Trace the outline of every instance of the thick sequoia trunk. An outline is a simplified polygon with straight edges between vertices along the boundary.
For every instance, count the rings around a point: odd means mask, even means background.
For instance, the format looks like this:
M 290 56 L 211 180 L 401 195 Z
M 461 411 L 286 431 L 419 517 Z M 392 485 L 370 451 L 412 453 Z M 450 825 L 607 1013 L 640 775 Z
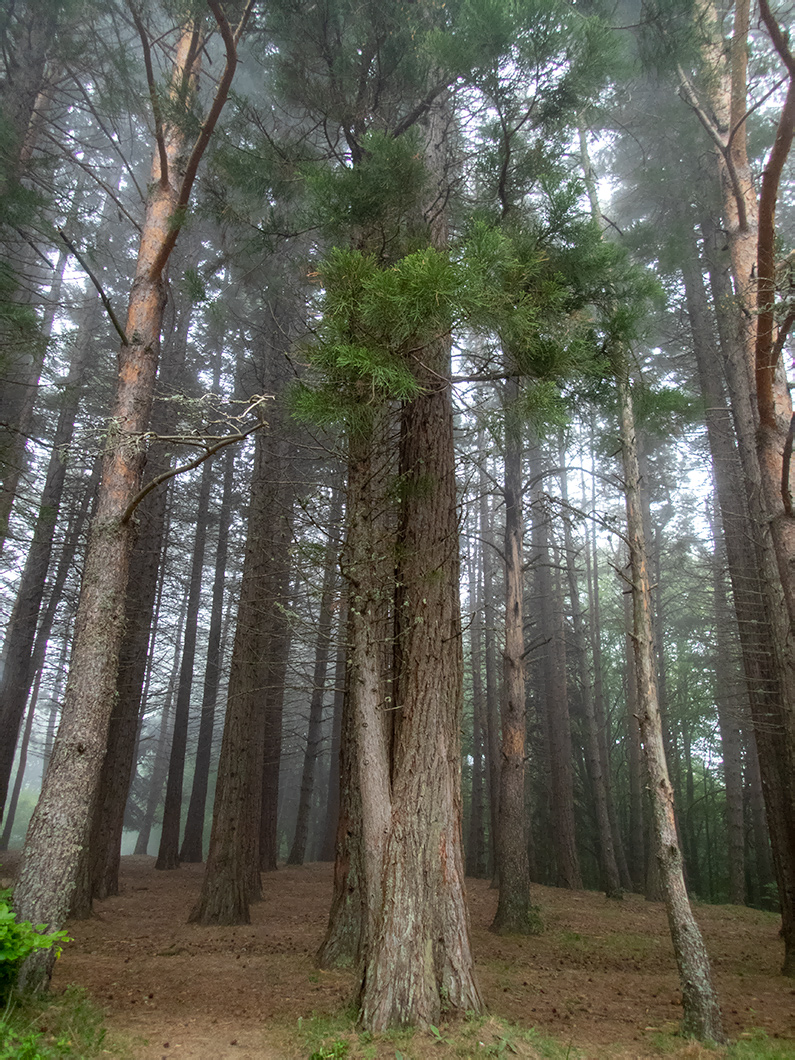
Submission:
M 362 959 L 365 944 L 366 888 L 362 826 L 362 805 L 359 779 L 358 746 L 354 713 L 354 700 L 350 694 L 348 678 L 344 671 L 342 676 L 345 683 L 340 710 L 339 775 L 339 791 L 334 870 L 333 896 L 326 933 L 317 954 L 318 965 L 323 968 L 357 967 Z M 349 611 L 344 639 L 346 648 L 354 635 L 353 616 Z M 351 504 L 352 498 L 349 487 L 347 506 Z
M 327 933 L 318 956 L 323 967 L 362 963 L 378 915 L 384 843 L 388 825 L 389 789 L 389 744 L 392 725 L 391 698 L 395 533 L 388 497 L 392 468 L 392 415 L 387 407 L 373 413 L 372 422 L 350 432 L 348 443 L 348 473 L 346 503 L 346 533 L 342 557 L 342 571 L 348 587 L 347 665 L 342 723 L 340 814 L 337 835 L 334 895 Z
M 508 421 L 518 394 L 518 383 L 513 379 L 507 384 L 504 477 L 505 519 L 504 553 L 505 559 L 505 634 L 503 654 L 504 663 L 499 803 L 496 854 L 497 873 L 499 880 L 499 902 L 491 930 L 501 934 L 532 934 L 525 798 L 525 743 L 526 729 L 523 596 L 522 440 L 519 425 Z
M 196 170 L 229 89 L 236 61 L 235 44 L 224 18 L 228 65 L 220 80 L 213 106 L 190 155 L 182 126 L 158 124 L 158 144 L 125 326 L 125 339 L 119 353 L 119 369 L 96 512 L 93 520 L 83 574 L 72 658 L 61 723 L 42 792 L 29 827 L 22 868 L 15 894 L 15 908 L 19 917 L 60 929 L 67 915 L 76 883 L 82 850 L 88 841 L 99 785 L 117 679 L 119 650 L 123 633 L 125 599 L 134 532 L 130 506 L 140 490 L 144 458 L 140 439 L 149 426 L 166 293 L 164 270 L 179 233 L 174 214 L 187 205 Z M 198 32 L 191 25 L 182 31 L 174 59 L 174 84 L 191 86 L 200 52 Z M 23 992 L 45 988 L 48 983 L 55 955 L 53 950 L 34 953 L 21 968 L 18 986 Z M 213 0 L 211 6 L 223 17 Z
M 386 827 L 382 883 L 375 931 L 368 951 L 362 995 L 362 1023 L 375 1032 L 394 1026 L 435 1024 L 445 1009 L 462 1013 L 483 1008 L 470 950 L 461 841 L 459 738 L 462 670 L 458 583 L 458 537 L 450 387 L 439 383 L 449 372 L 447 346 L 424 351 L 425 368 L 417 371 L 425 392 L 404 408 L 401 441 L 401 474 L 406 486 L 399 535 L 401 549 L 396 610 L 400 665 L 396 677 L 397 728 L 390 803 L 363 806 L 371 828 Z M 368 871 L 368 888 L 374 886 Z
M 326 678 L 333 621 L 333 606 L 337 583 L 337 562 L 340 536 L 339 529 L 342 501 L 342 491 L 335 487 L 329 513 L 329 536 L 324 564 L 324 572 L 319 606 L 317 639 L 305 753 L 295 833 L 287 864 L 302 865 L 305 859 L 309 830 L 309 821 L 318 760 L 321 746 L 323 704 L 326 688 Z
M 381 1031 L 393 1026 L 436 1024 L 443 1012 L 479 1012 L 483 1006 L 471 956 L 461 833 L 460 744 L 463 669 L 459 593 L 459 554 L 449 339 L 440 338 L 407 356 L 421 392 L 402 408 L 399 469 L 402 486 L 398 531 L 395 614 L 394 732 L 391 779 L 384 749 L 367 749 L 363 738 L 358 753 L 372 754 L 370 785 L 362 790 L 363 827 L 366 855 L 368 837 L 384 829 L 376 848 L 383 851 L 383 874 L 375 878 L 367 868 L 368 908 L 376 913 L 366 953 L 361 996 L 361 1020 L 367 1030 Z M 445 212 L 449 109 L 441 96 L 429 108 L 423 127 L 426 166 L 439 197 L 424 207 L 432 245 L 440 249 L 447 244 Z
M 633 619 L 632 625 L 640 726 L 651 797 L 656 853 L 674 951 L 679 971 L 683 1008 L 683 1032 L 700 1040 L 722 1042 L 724 1038 L 720 1009 L 711 977 L 709 958 L 688 900 L 674 816 L 673 790 L 668 775 L 658 701 L 649 573 L 643 522 L 639 468 L 631 392 L 627 376 L 619 373 L 618 380 L 621 423 L 621 434 L 630 560 Z

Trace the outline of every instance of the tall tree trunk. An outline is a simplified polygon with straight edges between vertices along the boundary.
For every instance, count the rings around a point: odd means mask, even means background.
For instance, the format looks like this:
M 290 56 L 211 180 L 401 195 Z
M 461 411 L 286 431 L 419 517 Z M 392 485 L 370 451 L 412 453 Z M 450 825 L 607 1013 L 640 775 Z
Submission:
M 339 810 L 336 835 L 333 894 L 326 933 L 317 954 L 317 960 L 320 968 L 357 967 L 362 960 L 366 938 L 366 905 L 367 893 L 362 825 L 362 805 L 356 729 L 357 713 L 354 698 L 365 690 L 366 673 L 360 672 L 352 646 L 356 638 L 356 618 L 349 608 L 344 639 L 349 652 L 350 666 L 345 668 L 340 720 Z M 358 502 L 350 475 L 346 503 L 348 528 L 346 536 L 343 572 L 350 581 L 349 591 L 353 598 L 365 601 L 367 596 L 360 597 L 361 583 L 350 565 L 354 560 L 351 536 L 351 522 L 358 510 Z M 351 684 L 352 678 L 360 686 L 358 690 Z
M 229 533 L 232 515 L 232 492 L 234 480 L 234 450 L 229 446 L 224 458 L 223 490 L 219 512 L 219 522 L 209 630 L 199 731 L 193 782 L 180 855 L 180 861 L 200 863 L 203 859 L 203 836 L 216 706 L 221 673 L 224 600 Z
M 134 537 L 130 506 L 140 489 L 143 461 L 140 439 L 148 427 L 155 380 L 165 295 L 164 269 L 179 234 L 174 220 L 187 205 L 197 166 L 226 97 L 236 65 L 235 42 L 224 19 L 227 66 L 220 79 L 211 110 L 191 153 L 182 124 L 158 126 L 158 143 L 120 356 L 120 366 L 98 500 L 84 569 L 72 659 L 61 724 L 44 786 L 29 828 L 21 873 L 14 898 L 19 917 L 60 929 L 67 915 L 77 880 L 81 851 L 89 839 L 115 691 L 129 564 Z M 175 53 L 173 84 L 189 89 L 196 75 L 201 48 L 198 28 L 192 25 L 183 30 Z M 55 954 L 50 950 L 33 954 L 21 968 L 17 986 L 23 991 L 36 991 L 48 985 Z
M 124 635 L 121 643 L 115 701 L 111 715 L 108 738 L 88 853 L 89 861 L 85 894 L 81 895 L 79 886 L 73 902 L 73 913 L 82 908 L 85 916 L 90 912 L 92 899 L 118 895 L 121 844 L 126 806 L 134 772 L 137 741 L 148 679 L 151 674 L 151 647 L 154 643 L 158 621 L 158 594 L 162 593 L 163 581 L 161 573 L 165 555 L 172 490 L 170 482 L 146 496 L 136 513 L 138 524 L 125 605 Z M 165 344 L 158 374 L 158 388 L 165 397 L 183 386 L 188 333 L 192 314 L 188 309 L 180 313 L 176 327 Z M 175 402 L 155 400 L 151 428 L 157 434 L 168 436 L 176 433 L 178 408 Z M 172 458 L 167 446 L 159 445 L 148 455 L 143 484 L 153 481 L 171 468 Z
M 649 573 L 643 522 L 640 477 L 631 390 L 627 376 L 620 368 L 617 377 L 620 407 L 622 454 L 624 473 L 630 560 L 633 616 L 633 634 L 640 728 L 652 802 L 656 852 L 673 946 L 679 972 L 683 1001 L 683 1032 L 701 1040 L 722 1042 L 724 1038 L 720 1009 L 712 981 L 708 955 L 688 901 L 674 817 L 673 792 L 668 775 L 658 701 Z
M 576 889 L 582 887 L 575 833 L 573 759 L 565 659 L 565 646 L 562 623 L 562 598 L 552 574 L 553 558 L 549 533 L 549 515 L 540 496 L 534 506 L 534 541 L 538 566 L 536 590 L 538 594 L 541 628 L 546 645 L 544 668 L 544 712 L 548 737 L 550 808 L 550 840 L 555 862 L 555 885 Z M 543 482 L 543 471 L 540 447 L 536 445 L 531 452 L 531 468 L 537 490 Z
M 590 641 L 594 675 L 592 703 L 596 726 L 600 765 L 602 773 L 614 851 L 622 890 L 634 890 L 627 862 L 625 850 L 614 799 L 611 778 L 611 763 L 608 748 L 607 718 L 604 703 L 604 692 L 601 641 L 601 612 L 599 582 L 598 554 L 596 544 L 596 527 L 594 522 L 587 537 L 585 551 L 585 560 L 589 599 L 589 620 Z M 583 484 L 583 496 L 587 495 Z M 592 505 L 595 511 L 595 496 Z
M 196 653 L 199 615 L 212 481 L 212 463 L 208 461 L 203 465 L 195 521 L 195 531 L 187 598 L 187 607 L 182 656 L 175 708 L 174 721 L 162 829 L 156 868 L 160 870 L 170 870 L 179 867 L 179 850 L 183 779 L 186 754 L 190 708 Z
M 362 789 L 365 850 L 369 830 L 384 820 L 387 828 L 383 849 L 383 876 L 377 881 L 367 872 L 370 902 L 378 901 L 376 924 L 366 956 L 361 1002 L 363 1026 L 377 1032 L 396 1025 L 427 1025 L 437 1023 L 443 1007 L 455 1012 L 480 1011 L 483 1006 L 470 949 L 461 834 L 460 755 L 459 740 L 462 706 L 462 659 L 459 590 L 457 509 L 449 340 L 434 339 L 412 365 L 421 392 L 402 409 L 399 471 L 404 484 L 399 525 L 398 592 L 395 605 L 397 660 L 395 687 L 396 725 L 390 797 L 384 807 L 390 776 L 382 775 L 380 796 L 370 788 Z M 444 211 L 449 115 L 447 103 L 441 96 L 430 106 L 424 130 L 426 164 L 440 198 L 427 206 L 432 245 L 442 248 L 448 242 Z M 371 767 L 383 775 L 387 763 L 382 759 Z
M 247 538 L 220 756 L 209 850 L 200 896 L 190 915 L 190 921 L 208 924 L 237 924 L 250 922 L 249 902 L 259 897 L 255 882 L 252 896 L 252 866 L 258 867 L 258 837 L 261 794 L 262 729 L 257 716 L 258 704 L 265 682 L 264 653 L 267 643 L 261 615 L 262 602 L 268 590 L 271 527 L 268 500 L 268 443 L 262 431 L 256 438 L 254 469 L 251 482 Z
M 53 548 L 55 524 L 59 513 L 67 465 L 62 454 L 72 438 L 92 336 L 100 321 L 93 301 L 83 314 L 82 331 L 74 347 L 69 369 L 63 384 L 63 396 L 32 539 L 18 589 L 3 648 L 4 663 L 0 688 L 0 813 L 4 805 L 19 727 L 34 674 L 33 651 L 37 625 Z
M 574 644 L 579 672 L 582 708 L 585 725 L 585 752 L 589 778 L 594 799 L 599 840 L 599 856 L 602 884 L 607 897 L 618 898 L 622 897 L 622 888 L 613 843 L 613 837 L 610 823 L 606 787 L 602 764 L 592 685 L 588 671 L 586 649 L 586 632 L 584 626 L 575 561 L 575 547 L 569 519 L 564 516 L 563 521 L 567 576 L 574 634 Z M 561 437 L 560 448 L 560 484 L 562 501 L 568 506 L 568 486 L 565 468 L 565 454 Z
M 510 421 L 518 394 L 518 382 L 514 379 L 507 383 L 504 404 L 505 426 L 504 488 L 505 508 L 505 622 L 501 757 L 497 843 L 497 874 L 499 878 L 499 902 L 491 930 L 501 934 L 530 934 L 534 929 L 531 916 L 525 797 L 525 744 L 526 730 L 523 593 L 522 438 L 519 424 Z
M 785 34 L 772 15 L 767 0 L 760 0 L 760 17 L 787 71 L 789 85 L 778 123 L 775 142 L 762 173 L 760 196 L 757 201 L 746 150 L 747 85 L 746 80 L 749 0 L 736 4 L 734 33 L 728 63 L 713 3 L 703 0 L 700 21 L 707 33 L 702 48 L 710 113 L 700 104 L 695 88 L 685 81 L 684 94 L 714 138 L 723 203 L 721 227 L 725 231 L 732 262 L 734 296 L 729 303 L 715 303 L 730 375 L 731 397 L 765 610 L 770 632 L 776 684 L 768 689 L 763 704 L 751 697 L 782 916 L 785 974 L 795 975 L 795 693 L 795 646 L 792 631 L 795 620 L 795 522 L 791 498 L 791 405 L 780 365 L 781 347 L 775 328 L 775 212 L 782 172 L 795 134 L 795 61 Z
M 484 878 L 488 875 L 485 812 L 488 762 L 487 747 L 487 705 L 485 697 L 483 666 L 483 593 L 482 562 L 484 547 L 482 540 L 479 547 L 473 543 L 470 570 L 470 583 L 473 587 L 470 639 L 472 684 L 473 721 L 472 752 L 473 762 L 469 827 L 466 851 L 466 871 L 468 876 Z
M 293 865 L 303 864 L 307 846 L 311 805 L 321 741 L 323 704 L 326 687 L 326 678 L 333 621 L 333 606 L 337 583 L 337 564 L 340 536 L 340 519 L 342 512 L 342 491 L 335 485 L 329 511 L 329 536 L 324 563 L 324 572 L 319 605 L 317 641 L 304 761 L 295 833 L 287 863 Z
M 496 839 L 498 828 L 500 765 L 500 743 L 499 690 L 497 656 L 494 575 L 494 551 L 492 514 L 489 503 L 488 478 L 485 467 L 481 466 L 479 477 L 480 507 L 480 524 L 483 547 L 482 557 L 483 577 L 483 631 L 486 707 L 486 756 L 489 800 L 489 865 L 494 887 L 499 885 L 496 852 Z M 482 434 L 479 450 L 484 451 Z
M 330 751 L 330 765 L 328 779 L 328 790 L 326 804 L 326 814 L 322 844 L 319 854 L 319 861 L 334 861 L 339 823 L 341 800 L 341 778 L 342 726 L 345 692 L 347 652 L 345 631 L 348 623 L 346 602 L 340 607 L 338 640 L 335 668 L 333 712 Z

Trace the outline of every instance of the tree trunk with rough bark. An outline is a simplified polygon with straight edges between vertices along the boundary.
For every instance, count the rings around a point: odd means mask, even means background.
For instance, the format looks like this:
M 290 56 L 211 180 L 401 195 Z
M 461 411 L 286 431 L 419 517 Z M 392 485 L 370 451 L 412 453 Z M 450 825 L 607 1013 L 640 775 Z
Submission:
M 709 958 L 690 906 L 684 881 L 682 860 L 675 826 L 673 792 L 667 770 L 658 700 L 649 572 L 642 512 L 641 487 L 631 390 L 627 375 L 619 368 L 617 376 L 630 560 L 630 573 L 633 616 L 632 633 L 635 660 L 639 718 L 651 798 L 656 852 L 671 936 L 682 989 L 683 1032 L 700 1040 L 720 1043 L 725 1041 L 719 1004 L 712 981 Z
M 411 363 L 421 393 L 402 408 L 399 471 L 403 485 L 398 532 L 396 619 L 395 724 L 391 778 L 385 753 L 371 763 L 370 787 L 362 790 L 365 852 L 369 835 L 385 827 L 381 878 L 367 874 L 368 906 L 377 912 L 366 955 L 361 998 L 361 1017 L 364 1028 L 378 1032 L 393 1026 L 436 1024 L 443 1012 L 480 1012 L 483 1006 L 471 955 L 462 852 L 459 736 L 462 710 L 462 657 L 459 588 L 459 556 L 449 339 L 433 339 Z M 426 206 L 426 219 L 434 248 L 447 245 L 445 212 L 449 109 L 442 95 L 430 106 L 423 124 L 425 162 L 439 198 Z

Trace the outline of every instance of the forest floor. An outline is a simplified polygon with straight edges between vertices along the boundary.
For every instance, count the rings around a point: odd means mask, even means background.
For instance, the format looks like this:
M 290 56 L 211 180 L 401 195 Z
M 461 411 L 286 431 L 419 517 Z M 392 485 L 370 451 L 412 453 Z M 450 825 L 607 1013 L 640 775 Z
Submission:
M 366 1060 L 424 1060 L 431 1057 L 539 1056 L 580 1058 L 715 1057 L 676 1036 L 681 1000 L 664 909 L 633 894 L 614 902 L 597 893 L 534 887 L 533 900 L 539 906 L 545 930 L 540 936 L 500 938 L 488 932 L 498 897 L 486 881 L 468 880 L 474 954 L 490 1017 L 420 1035 L 402 1034 L 373 1039 L 355 1033 L 350 1012 L 354 976 L 346 971 L 320 972 L 313 959 L 324 932 L 331 895 L 331 865 L 314 864 L 263 875 L 264 900 L 253 908 L 251 926 L 212 929 L 185 923 L 200 886 L 203 866 L 185 865 L 173 872 L 155 872 L 153 858 L 127 857 L 122 860 L 121 896 L 96 903 L 95 917 L 69 924 L 73 939 L 58 962 L 52 987 L 79 984 L 105 1010 L 108 1031 L 129 1041 L 129 1056 L 138 1060 L 322 1060 L 344 1056 Z M 795 983 L 777 974 L 782 956 L 778 916 L 742 907 L 696 905 L 696 913 L 710 952 L 729 1037 L 745 1044 L 735 1056 L 795 1057 Z

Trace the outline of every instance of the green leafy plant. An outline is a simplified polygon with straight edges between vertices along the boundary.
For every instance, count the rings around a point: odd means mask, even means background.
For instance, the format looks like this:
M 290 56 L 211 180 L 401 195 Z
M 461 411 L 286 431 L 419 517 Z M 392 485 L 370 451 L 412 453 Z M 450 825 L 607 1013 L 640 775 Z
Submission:
M 309 1060 L 341 1060 L 348 1055 L 349 1049 L 349 1043 L 342 1039 L 338 1039 L 329 1045 L 325 1045 L 311 1054 Z
M 9 889 L 0 890 L 0 1002 L 5 1003 L 16 981 L 21 964 L 30 954 L 36 951 L 55 947 L 57 956 L 61 954 L 61 944 L 69 940 L 67 933 L 63 931 L 45 933 L 46 924 L 34 925 L 28 921 L 17 921 L 11 902 L 11 893 Z

